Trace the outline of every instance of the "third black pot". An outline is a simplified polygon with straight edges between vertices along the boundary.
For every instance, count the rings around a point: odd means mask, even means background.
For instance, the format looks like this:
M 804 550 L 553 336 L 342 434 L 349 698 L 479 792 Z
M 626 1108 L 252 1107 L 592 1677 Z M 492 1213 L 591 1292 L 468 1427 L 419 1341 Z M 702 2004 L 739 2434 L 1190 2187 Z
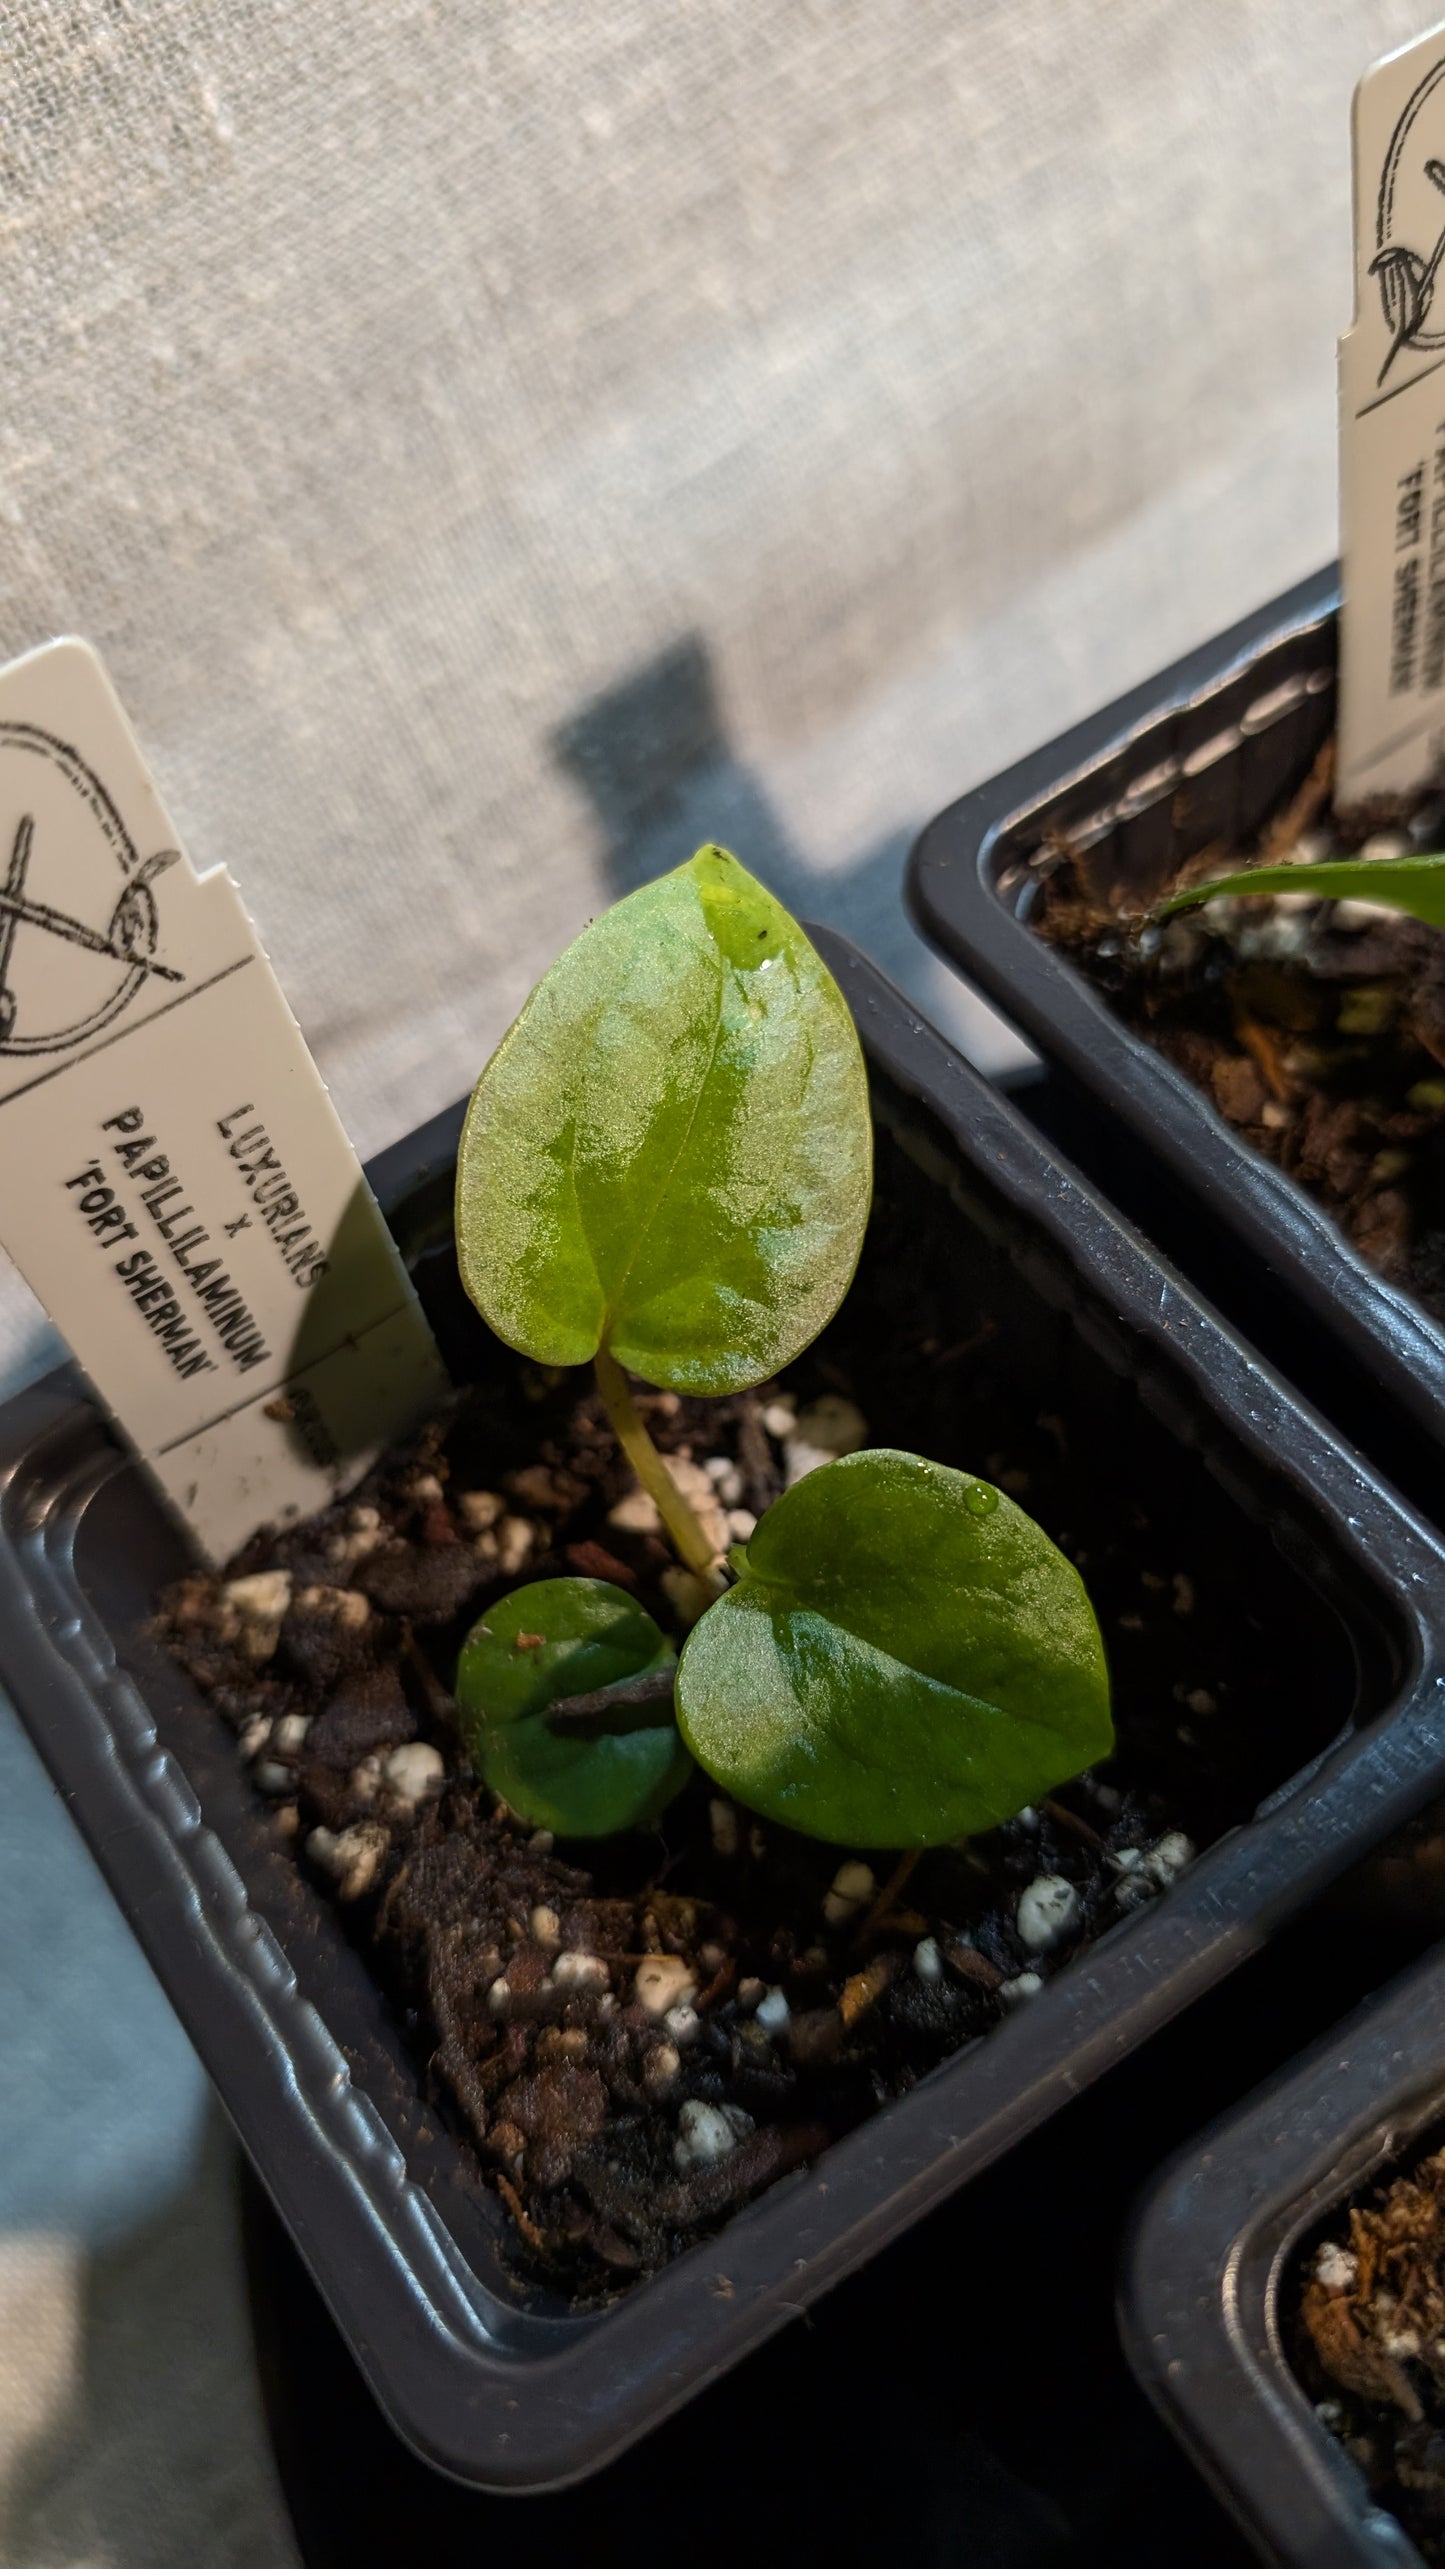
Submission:
M 1247 1636 L 1249 1708 L 1228 1761 L 1197 1759 L 1199 1861 L 1159 1898 L 1131 1908 L 1030 2002 L 608 2311 L 582 2314 L 516 2281 L 503 2254 L 503 2209 L 423 2085 L 404 2033 L 331 1905 L 279 1844 L 223 1725 L 144 1630 L 157 1589 L 185 1565 L 178 1537 L 71 1376 L 57 1376 L 0 1413 L 0 1670 L 379 2401 L 425 2459 L 476 2485 L 524 2490 L 558 2485 L 599 2467 L 880 2249 L 1259 1947 L 1281 1921 L 1445 1786 L 1445 1556 L 1439 1543 L 841 939 L 819 937 L 860 1025 L 872 1077 L 880 1196 L 928 1242 L 941 1348 L 969 1396 L 944 1403 L 964 1444 L 1001 1403 L 1041 1448 L 1062 1454 L 1075 1539 L 1114 1541 L 1133 1586 L 1107 1616 L 1120 1694 L 1147 1681 L 1160 1621 L 1208 1646 L 1211 1612 Z M 455 1116 L 386 1155 L 371 1172 L 459 1371 L 500 1361 L 458 1287 L 449 1226 Z M 1193 1624 L 1173 1574 L 1191 1554 L 1209 1560 L 1212 1593 Z M 1185 1703 L 1194 1679 L 1155 1690 L 1169 1734 L 1220 1715 Z M 859 1286 L 888 1324 L 891 1267 L 865 1247 Z
M 1294 2252 L 1329 2214 L 1331 2236 L 1346 2235 L 1342 2207 L 1369 2194 L 1382 2175 L 1438 2143 L 1445 2106 L 1445 1958 L 1438 1949 L 1180 2153 L 1152 2187 L 1140 2211 L 1121 2284 L 1120 2311 L 1126 2347 L 1137 2376 L 1266 2560 L 1284 2569 L 1420 2569 L 1420 2556 L 1393 2513 L 1375 2501 L 1363 2472 L 1325 2426 L 1290 2359 L 1291 2307 L 1301 2280 Z
M 1148 1163 L 1194 1201 L 1193 1228 L 1171 1228 L 1167 1204 L 1157 1225 L 1158 1178 L 1148 1199 L 1150 1228 L 1211 1281 L 1230 1264 L 1212 1245 L 1211 1232 L 1267 1284 L 1265 1300 L 1224 1287 L 1231 1309 L 1299 1379 L 1404 1479 L 1432 1512 L 1440 1507 L 1440 1449 L 1445 1448 L 1445 1331 L 1407 1294 L 1382 1281 L 1305 1189 L 1247 1146 L 1211 1101 L 1118 1018 L 1059 950 L 1040 941 L 1028 922 L 1050 833 L 1107 857 L 1111 877 L 1146 902 L 1186 857 L 1215 842 L 1244 846 L 1305 778 L 1334 724 L 1337 584 L 1333 573 L 1318 575 L 947 809 L 923 832 L 910 859 L 909 901 L 922 932 L 962 965 L 1098 1111 L 1069 1123 L 1071 1145 L 1137 1206 L 1137 1147 L 1131 1188 L 1119 1139 L 1139 1145 Z M 1378 1389 L 1407 1423 L 1400 1458 L 1382 1439 Z M 1290 1308 L 1320 1339 L 1312 1369 L 1306 1340 L 1291 1338 Z M 1348 1359 L 1369 1382 L 1350 1400 Z M 1422 1431 L 1422 1462 L 1408 1452 L 1410 1430 Z

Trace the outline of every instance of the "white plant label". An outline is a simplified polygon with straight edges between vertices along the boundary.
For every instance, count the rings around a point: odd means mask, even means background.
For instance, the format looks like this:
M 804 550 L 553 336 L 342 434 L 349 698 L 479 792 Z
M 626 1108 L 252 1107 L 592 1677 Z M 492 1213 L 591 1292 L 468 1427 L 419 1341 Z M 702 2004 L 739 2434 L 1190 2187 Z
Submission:
M 180 848 L 115 693 L 91 648 L 67 639 L 0 668 L 0 1236 L 139 1455 L 212 1558 L 222 1559 L 263 1522 L 291 1519 L 328 1501 L 443 1394 L 447 1378 L 402 1262 L 234 885 L 221 867 L 198 877 Z
M 1414 790 L 1445 775 L 1445 25 L 1373 65 L 1356 90 L 1354 110 L 1355 319 L 1340 343 L 1342 604 L 1337 799 L 1342 805 Z

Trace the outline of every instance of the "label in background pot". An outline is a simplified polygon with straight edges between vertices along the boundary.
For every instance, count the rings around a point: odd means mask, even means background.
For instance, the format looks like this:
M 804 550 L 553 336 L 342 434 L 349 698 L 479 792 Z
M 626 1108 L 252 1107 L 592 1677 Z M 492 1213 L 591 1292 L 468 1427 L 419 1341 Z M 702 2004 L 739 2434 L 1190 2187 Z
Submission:
M 1354 114 L 1355 322 L 1340 342 L 1341 492 L 1343 587 L 1337 799 L 1348 806 L 1376 795 L 1409 792 L 1445 774 L 1445 29 L 1443 25 L 1373 66 L 1356 91 Z
M 63 640 L 0 669 L 0 1237 L 141 1456 L 210 1555 L 222 1558 L 261 1523 L 310 1511 L 357 1477 L 381 1446 L 414 1423 L 445 1390 L 445 1374 L 403 1265 L 235 887 L 222 868 L 198 877 L 180 848 L 114 692 L 89 646 Z

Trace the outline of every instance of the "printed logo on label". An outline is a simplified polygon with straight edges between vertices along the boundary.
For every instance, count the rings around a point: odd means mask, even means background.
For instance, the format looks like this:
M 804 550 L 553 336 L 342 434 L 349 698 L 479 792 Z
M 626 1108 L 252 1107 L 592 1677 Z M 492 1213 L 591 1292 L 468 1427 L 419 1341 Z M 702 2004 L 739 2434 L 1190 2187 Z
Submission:
M 181 984 L 185 976 L 159 957 L 160 922 L 154 883 L 178 858 L 172 847 L 141 857 L 106 789 L 76 751 L 60 739 L 27 722 L 0 723 L 0 1056 L 65 1053 L 117 1020 L 153 979 Z M 62 880 L 51 882 L 50 848 L 58 850 Z
M 1384 335 L 1376 385 L 1384 386 L 1398 366 L 1412 355 L 1428 356 L 1435 365 L 1445 360 L 1445 298 L 1441 294 L 1445 246 L 1445 56 L 1441 56 L 1418 83 L 1395 126 L 1381 172 L 1376 217 L 1377 250 L 1369 268 L 1379 287 Z M 1419 367 L 1410 380 L 1419 380 L 1428 367 Z
M 0 668 L 0 1239 L 49 1310 L 137 1452 L 213 1560 L 224 1560 L 263 1520 L 292 1521 L 328 1501 L 445 1395 L 446 1376 L 411 1282 L 236 890 L 221 866 L 198 875 L 182 850 L 102 665 L 86 645 L 67 638 Z

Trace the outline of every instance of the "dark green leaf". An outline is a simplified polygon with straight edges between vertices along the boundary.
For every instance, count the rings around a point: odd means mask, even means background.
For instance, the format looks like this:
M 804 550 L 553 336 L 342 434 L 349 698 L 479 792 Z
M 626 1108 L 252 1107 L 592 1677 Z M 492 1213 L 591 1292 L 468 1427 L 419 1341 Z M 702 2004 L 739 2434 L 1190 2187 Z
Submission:
M 907 1454 L 874 1449 L 814 1470 L 765 1514 L 748 1546 L 745 1576 L 702 1617 L 685 1646 L 676 1687 L 680 1731 L 700 1766 L 743 1804 L 807 1834 L 847 1845 L 901 1847 L 942 1842 L 994 1826 L 1111 1749 L 1108 1678 L 1097 1624 L 1078 1573 L 1028 1516 L 984 1481 Z
M 1445 927 L 1445 855 L 1406 855 L 1391 858 L 1332 860 L 1311 864 L 1266 865 L 1243 869 L 1176 894 L 1158 904 L 1150 916 L 1159 919 L 1215 898 L 1290 893 L 1321 899 L 1359 899 L 1397 908 L 1433 927 Z
M 500 1338 L 540 1362 L 565 1366 L 590 1360 L 601 1346 L 646 1381 L 693 1393 L 724 1394 L 767 1378 L 810 1342 L 838 1306 L 856 1264 L 871 1191 L 871 1128 L 860 1044 L 841 993 L 799 927 L 728 853 L 712 846 L 602 914 L 550 969 L 482 1074 L 469 1111 L 458 1168 L 457 1233 L 462 1275 L 471 1296 Z
M 533 1582 L 504 1596 L 473 1629 L 461 1652 L 455 1687 L 459 1718 L 472 1763 L 485 1782 L 528 1821 L 570 1837 L 599 1837 L 653 1820 L 687 1780 L 691 1765 L 671 1718 L 620 1737 L 556 1738 L 546 1724 L 550 1704 L 670 1666 L 674 1652 L 651 1617 L 621 1587 L 580 1576 Z

